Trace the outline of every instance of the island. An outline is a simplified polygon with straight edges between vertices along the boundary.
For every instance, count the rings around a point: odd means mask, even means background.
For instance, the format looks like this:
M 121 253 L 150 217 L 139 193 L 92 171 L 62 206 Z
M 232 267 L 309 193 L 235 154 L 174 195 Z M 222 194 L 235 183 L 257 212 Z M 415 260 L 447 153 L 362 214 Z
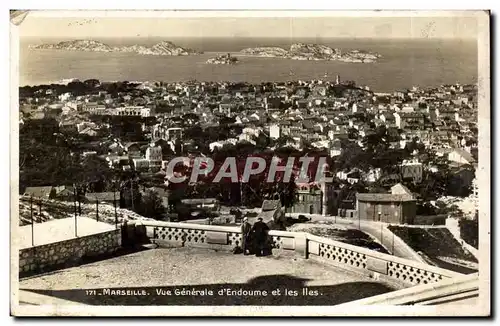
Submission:
M 355 62 L 368 63 L 377 61 L 381 56 L 380 54 L 372 52 L 357 50 L 343 51 L 337 48 L 333 48 L 319 44 L 313 44 L 297 43 L 291 45 L 289 51 L 279 47 L 265 47 L 247 48 L 240 51 L 241 54 L 262 57 L 272 57 L 285 58 L 295 60 L 331 60 L 347 62 Z
M 227 65 L 233 65 L 238 63 L 239 62 L 238 58 L 237 58 L 233 56 L 232 57 L 230 53 L 228 53 L 224 55 L 217 55 L 216 57 L 208 59 L 206 62 L 208 64 Z
M 169 41 L 162 41 L 151 46 L 136 45 L 126 46 L 111 46 L 102 42 L 94 40 L 72 40 L 70 41 L 64 41 L 53 44 L 30 45 L 29 48 L 36 50 L 44 50 L 48 49 L 53 50 L 79 51 L 90 52 L 123 52 L 134 53 L 144 55 L 175 56 L 196 55 L 202 53 L 195 50 L 178 46 Z

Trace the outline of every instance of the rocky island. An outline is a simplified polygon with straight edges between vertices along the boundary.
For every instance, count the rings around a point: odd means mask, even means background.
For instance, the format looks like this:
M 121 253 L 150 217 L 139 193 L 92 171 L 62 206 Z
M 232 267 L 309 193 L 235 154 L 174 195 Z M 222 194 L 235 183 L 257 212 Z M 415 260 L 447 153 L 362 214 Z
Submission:
M 224 55 L 217 55 L 216 57 L 208 59 L 206 62 L 208 64 L 227 65 L 231 65 L 236 64 L 240 61 L 235 57 L 233 57 L 229 54 L 231 53 L 228 53 Z
M 331 60 L 347 62 L 354 62 L 367 63 L 374 62 L 382 56 L 377 53 L 355 50 L 344 52 L 340 49 L 336 48 L 331 48 L 327 46 L 318 44 L 311 44 L 297 43 L 291 45 L 289 51 L 279 47 L 265 47 L 249 48 L 241 50 L 240 53 L 247 55 L 252 55 L 262 57 L 278 57 L 296 60 Z
M 191 49 L 180 47 L 169 41 L 163 41 L 149 47 L 141 45 L 121 46 L 116 46 L 114 47 L 99 41 L 91 40 L 73 40 L 71 41 L 65 41 L 53 44 L 30 45 L 30 49 L 34 49 L 38 50 L 43 49 L 61 50 L 72 51 L 97 52 L 122 52 L 135 53 L 143 55 L 155 55 L 178 56 L 202 54 L 199 52 Z

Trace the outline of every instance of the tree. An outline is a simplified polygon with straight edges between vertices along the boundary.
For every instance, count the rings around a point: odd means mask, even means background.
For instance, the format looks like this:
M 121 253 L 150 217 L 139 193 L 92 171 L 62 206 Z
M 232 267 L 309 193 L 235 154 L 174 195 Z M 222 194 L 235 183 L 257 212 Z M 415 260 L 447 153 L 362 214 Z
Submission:
M 459 220 L 460 234 L 461 238 L 467 243 L 478 249 L 478 221 L 477 219 L 473 220 L 470 220 L 463 218 Z
M 139 190 L 139 183 L 135 177 L 131 177 L 127 180 L 125 176 L 121 176 L 123 181 L 120 184 L 120 207 L 133 209 L 131 210 L 136 211 L 140 210 L 141 200 L 141 194 Z
M 357 140 L 359 136 L 359 131 L 357 129 L 353 128 L 349 128 L 348 131 L 348 138 L 353 140 Z
M 286 183 L 283 190 L 281 198 L 282 204 L 285 207 L 289 208 L 293 206 L 296 203 L 297 199 L 297 186 L 295 180 L 295 176 L 292 174 L 290 181 L 290 182 Z
M 293 138 L 287 135 L 281 135 L 276 141 L 276 146 L 279 147 L 284 147 L 289 143 L 294 141 Z
M 151 190 L 147 190 L 141 197 L 141 201 L 140 205 L 138 209 L 138 213 L 146 217 L 147 217 L 159 220 L 163 219 L 165 212 L 166 214 L 166 210 L 163 205 L 162 200 L 157 193 Z
M 93 192 L 101 192 L 109 189 L 112 185 L 113 171 L 109 167 L 105 161 L 97 157 L 93 156 L 89 156 L 84 158 L 74 172 L 75 179 L 75 183 L 82 185 L 86 191 Z
M 82 82 L 89 88 L 95 88 L 99 86 L 100 85 L 100 81 L 97 79 L 89 79 Z

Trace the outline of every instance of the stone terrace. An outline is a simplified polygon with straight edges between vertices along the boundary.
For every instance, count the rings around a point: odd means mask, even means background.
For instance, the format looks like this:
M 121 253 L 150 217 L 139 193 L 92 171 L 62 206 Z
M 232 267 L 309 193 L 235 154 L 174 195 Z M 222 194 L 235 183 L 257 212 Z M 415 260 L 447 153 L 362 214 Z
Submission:
M 20 302 L 35 304 L 45 304 L 49 297 L 62 302 L 96 305 L 334 305 L 384 293 L 394 290 L 391 286 L 359 274 L 297 257 L 289 253 L 283 253 L 277 256 L 260 257 L 237 255 L 220 251 L 192 248 L 157 248 L 134 253 L 20 280 Z M 144 296 L 130 295 L 87 295 L 85 289 L 96 289 L 98 294 L 104 289 L 145 289 L 148 295 Z M 268 296 L 234 296 L 218 295 L 219 289 L 227 289 L 252 291 L 267 290 Z M 212 290 L 214 295 L 175 295 L 175 290 Z M 173 295 L 156 296 L 156 290 L 172 291 Z M 280 295 L 272 295 L 271 290 L 280 289 Z M 311 295 L 304 295 L 304 287 Z M 285 295 L 285 289 L 289 295 Z

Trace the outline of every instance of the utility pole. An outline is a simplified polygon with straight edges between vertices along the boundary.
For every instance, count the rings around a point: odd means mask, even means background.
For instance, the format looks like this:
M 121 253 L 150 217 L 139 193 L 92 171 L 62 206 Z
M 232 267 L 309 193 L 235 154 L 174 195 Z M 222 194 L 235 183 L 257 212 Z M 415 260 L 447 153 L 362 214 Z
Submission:
M 394 256 L 394 237 L 395 237 L 394 233 L 392 233 L 392 253 Z
M 381 243 L 383 246 L 383 225 L 381 221 L 379 222 L 380 224 L 380 235 Z
M 34 246 L 34 227 L 33 210 L 33 198 L 31 195 L 30 200 L 30 209 L 31 227 L 31 234 L 32 246 Z
M 73 188 L 73 192 L 74 198 L 73 196 L 74 208 L 74 215 L 76 219 L 77 211 L 77 207 L 76 200 L 77 202 L 76 193 L 76 188 Z
M 133 181 L 131 178 L 130 183 L 131 198 L 132 210 L 133 211 L 135 211 L 134 201 L 133 186 Z
M 116 185 L 113 190 L 114 200 L 113 202 L 114 206 L 115 223 L 115 228 L 117 228 L 118 221 L 117 216 L 117 211 L 116 194 Z
M 78 214 L 80 215 L 82 214 L 81 205 L 80 195 L 80 191 L 78 188 L 76 191 L 76 194 L 78 202 Z
M 77 216 L 76 201 L 75 204 L 74 209 L 75 207 L 74 221 L 75 237 L 79 237 L 77 235 Z M 74 189 L 74 193 L 75 199 L 77 195 L 77 191 L 75 186 Z

